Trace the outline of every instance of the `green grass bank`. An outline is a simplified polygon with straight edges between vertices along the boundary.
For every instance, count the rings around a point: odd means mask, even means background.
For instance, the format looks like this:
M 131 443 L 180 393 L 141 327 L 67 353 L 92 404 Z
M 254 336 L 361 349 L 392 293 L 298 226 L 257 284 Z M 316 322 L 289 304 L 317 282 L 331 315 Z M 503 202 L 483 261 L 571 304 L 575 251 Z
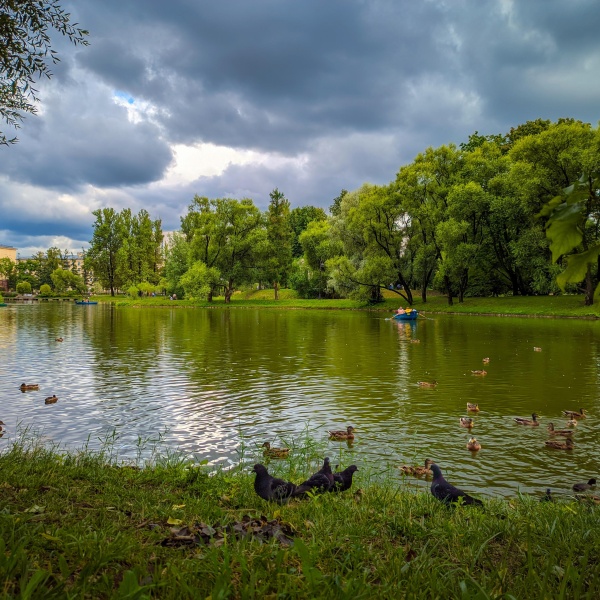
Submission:
M 466 298 L 462 304 L 455 300 L 453 305 L 449 305 L 446 297 L 438 295 L 430 295 L 424 304 L 419 295 L 415 293 L 413 307 L 425 314 L 445 313 L 460 314 L 521 316 L 536 317 L 562 317 L 592 319 L 600 318 L 600 302 L 588 307 L 584 306 L 584 298 L 580 295 L 535 296 L 527 297 L 516 296 L 477 298 Z M 325 299 L 315 299 L 307 300 L 298 298 L 293 290 L 280 290 L 280 300 L 274 301 L 272 290 L 235 293 L 230 304 L 226 305 L 223 297 L 216 297 L 212 303 L 200 300 L 180 300 L 172 301 L 167 297 L 152 297 L 137 299 L 123 297 L 97 296 L 92 299 L 102 302 L 113 302 L 119 306 L 154 307 L 255 308 L 308 309 L 337 309 L 368 310 L 391 314 L 400 306 L 407 306 L 406 301 L 393 292 L 385 291 L 383 302 L 372 305 L 360 301 L 344 299 L 335 300 Z
M 449 509 L 427 493 L 402 492 L 398 470 L 382 475 L 359 469 L 352 490 L 338 494 L 327 494 L 281 506 L 263 501 L 254 492 L 250 466 L 261 454 L 246 450 L 239 466 L 227 471 L 189 463 L 173 454 L 141 468 L 119 464 L 110 449 L 68 453 L 46 448 L 30 438 L 17 441 L 0 455 L 0 598 L 163 598 L 167 599 L 286 598 L 452 598 L 461 599 L 514 598 L 597 598 L 600 582 L 600 506 L 567 497 L 556 503 L 541 502 L 536 498 L 488 499 L 483 509 L 461 506 Z M 270 462 L 268 469 L 295 482 L 319 468 L 323 450 L 309 443 L 294 449 L 291 460 Z

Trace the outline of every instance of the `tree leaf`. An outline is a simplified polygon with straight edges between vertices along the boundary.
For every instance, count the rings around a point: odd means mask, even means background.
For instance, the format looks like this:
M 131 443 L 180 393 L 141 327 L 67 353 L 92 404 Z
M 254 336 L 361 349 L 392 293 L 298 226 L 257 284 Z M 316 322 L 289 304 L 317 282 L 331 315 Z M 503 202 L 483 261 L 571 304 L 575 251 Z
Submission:
M 581 281 L 586 277 L 588 265 L 595 264 L 600 254 L 600 244 L 585 252 L 571 255 L 566 258 L 567 262 L 567 266 L 563 272 L 557 276 L 557 283 L 563 291 L 567 283 L 577 283 Z

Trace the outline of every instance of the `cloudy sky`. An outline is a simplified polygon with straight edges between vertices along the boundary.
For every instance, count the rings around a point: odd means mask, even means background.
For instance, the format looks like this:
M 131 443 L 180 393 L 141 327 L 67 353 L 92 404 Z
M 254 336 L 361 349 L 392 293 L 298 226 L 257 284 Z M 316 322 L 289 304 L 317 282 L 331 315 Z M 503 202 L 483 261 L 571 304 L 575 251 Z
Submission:
M 502 133 L 530 119 L 572 117 L 597 125 L 600 116 L 600 5 L 597 0 L 250 0 L 65 0 L 62 4 L 89 33 L 90 47 L 76 48 L 54 37 L 62 62 L 53 68 L 54 78 L 38 86 L 42 100 L 38 116 L 29 116 L 18 133 L 19 144 L 0 148 L 0 244 L 17 247 L 22 257 L 52 246 L 76 251 L 87 245 L 92 236 L 93 210 L 103 207 L 145 209 L 168 230 L 176 229 L 193 196 L 250 198 L 263 210 L 268 206 L 269 192 L 278 187 L 294 206 L 314 205 L 328 208 L 341 189 L 354 190 L 364 183 L 388 184 L 398 170 L 428 146 L 465 142 L 471 133 Z

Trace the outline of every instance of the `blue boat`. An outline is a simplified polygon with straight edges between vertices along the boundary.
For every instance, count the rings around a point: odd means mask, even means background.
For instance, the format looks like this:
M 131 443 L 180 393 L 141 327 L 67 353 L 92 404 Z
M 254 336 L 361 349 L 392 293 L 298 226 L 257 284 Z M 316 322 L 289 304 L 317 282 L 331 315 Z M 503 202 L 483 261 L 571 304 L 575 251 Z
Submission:
M 413 309 L 408 313 L 404 311 L 403 312 L 397 313 L 392 318 L 398 321 L 409 321 L 416 320 L 418 316 L 418 311 L 414 309 Z
M 96 305 L 99 303 L 95 301 L 83 300 L 75 300 L 75 304 L 80 305 Z

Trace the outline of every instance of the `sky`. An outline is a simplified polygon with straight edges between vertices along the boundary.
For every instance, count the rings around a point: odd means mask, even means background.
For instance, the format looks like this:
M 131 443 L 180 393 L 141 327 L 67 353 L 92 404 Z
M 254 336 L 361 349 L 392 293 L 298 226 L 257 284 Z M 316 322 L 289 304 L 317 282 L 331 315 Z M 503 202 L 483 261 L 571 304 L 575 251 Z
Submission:
M 53 78 L 37 85 L 41 99 L 38 115 L 28 116 L 17 133 L 19 144 L 0 147 L 0 244 L 16 247 L 22 258 L 54 246 L 76 252 L 88 246 L 93 234 L 94 210 L 106 207 L 148 211 L 152 219 L 161 219 L 164 232 L 176 230 L 195 195 L 213 198 L 251 198 L 262 211 L 268 209 L 269 193 L 277 187 L 294 207 L 310 205 L 327 209 L 342 189 L 351 191 L 366 183 L 385 185 L 394 180 L 399 169 L 429 147 L 466 142 L 472 133 L 503 134 L 527 120 L 572 117 L 597 126 L 600 118 L 600 5 L 597 0 L 210 0 L 64 0 L 61 5 L 90 33 L 88 47 L 74 47 L 55 33 L 52 41 L 62 60 L 52 68 Z M 2 122 L 0 130 L 14 135 Z

